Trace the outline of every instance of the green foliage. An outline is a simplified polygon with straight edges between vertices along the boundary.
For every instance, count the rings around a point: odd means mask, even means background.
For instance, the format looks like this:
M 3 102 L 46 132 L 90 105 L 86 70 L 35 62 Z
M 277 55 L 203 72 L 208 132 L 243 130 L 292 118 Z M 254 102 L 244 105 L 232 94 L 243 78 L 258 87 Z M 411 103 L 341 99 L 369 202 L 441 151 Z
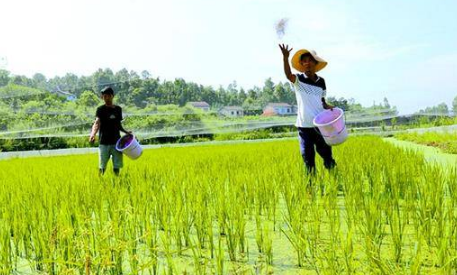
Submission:
M 448 114 L 449 110 L 449 109 L 446 103 L 443 102 L 435 106 L 425 108 L 424 110 L 420 110 L 419 113 L 433 114 L 435 113 L 439 115 L 440 114 Z
M 0 72 L 0 138 L 26 138 L 71 135 L 87 135 L 93 122 L 96 107 L 104 103 L 98 96 L 98 91 L 106 85 L 111 85 L 115 91 L 115 103 L 123 107 L 125 118 L 123 125 L 127 128 L 145 134 L 145 138 L 152 138 L 160 136 L 185 136 L 191 141 L 199 130 L 219 132 L 224 124 L 238 123 L 249 126 L 252 121 L 262 120 L 263 107 L 270 102 L 283 102 L 295 105 L 295 96 L 292 86 L 288 83 L 275 83 L 268 77 L 262 87 L 254 87 L 245 91 L 234 81 L 226 87 L 214 88 L 179 79 L 171 81 L 161 80 L 144 71 L 140 74 L 125 69 L 115 72 L 109 69 L 100 69 L 88 76 L 79 76 L 69 73 L 62 77 L 46 78 L 43 74 L 37 73 L 30 79 L 24 76 L 15 76 L 4 70 Z M 329 96 L 326 101 L 346 111 L 346 120 L 369 119 L 397 114 L 396 108 L 391 106 L 387 100 L 369 107 L 363 107 L 353 99 L 337 98 Z M 393 123 L 398 128 L 404 127 L 405 124 L 417 126 L 437 126 L 455 123 L 453 119 L 422 116 L 421 120 L 404 121 L 399 119 Z M 228 105 L 242 106 L 246 115 L 242 118 L 224 118 L 217 113 L 219 108 Z M 261 138 L 269 135 L 260 131 L 249 134 L 233 127 L 235 134 L 218 135 L 221 140 L 231 136 L 238 139 L 249 139 L 257 136 Z M 205 101 L 211 105 L 211 112 L 203 112 L 198 109 L 189 109 L 185 104 L 190 101 Z M 384 125 L 387 130 L 390 122 L 375 123 L 355 123 L 355 127 Z M 64 146 L 69 146 L 68 138 L 64 138 Z M 77 96 L 76 100 L 69 99 L 69 95 Z M 27 142 L 19 142 L 29 149 Z M 273 121 L 275 117 L 269 117 L 268 120 Z
M 46 93 L 44 91 L 38 90 L 38 89 L 12 83 L 10 81 L 10 83 L 2 87 L 0 87 L 0 99 L 5 100 L 7 101 L 5 102 L 11 102 L 11 100 L 17 98 L 21 98 L 29 100 L 35 100 L 39 98 L 38 95 Z
M 0 87 L 7 85 L 9 81 L 10 77 L 10 73 L 8 71 L 1 69 L 0 70 Z
M 406 133 L 401 133 L 394 136 L 397 138 L 403 140 L 410 141 L 424 145 L 436 147 L 442 150 L 443 152 L 453 154 L 457 154 L 457 136 L 455 132 L 433 132 L 428 132 L 420 133 L 416 132 Z
M 88 108 L 93 108 L 97 106 L 97 105 L 101 105 L 103 104 L 99 97 L 93 92 L 91 91 L 84 91 L 80 96 L 77 101 L 77 104 Z

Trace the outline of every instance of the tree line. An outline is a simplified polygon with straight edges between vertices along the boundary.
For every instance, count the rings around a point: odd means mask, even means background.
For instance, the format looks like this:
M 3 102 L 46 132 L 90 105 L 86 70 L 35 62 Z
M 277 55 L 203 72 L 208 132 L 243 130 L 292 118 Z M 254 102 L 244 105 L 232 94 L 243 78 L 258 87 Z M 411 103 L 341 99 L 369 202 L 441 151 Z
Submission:
M 255 86 L 247 89 L 238 86 L 235 80 L 226 87 L 220 86 L 216 88 L 186 81 L 180 77 L 173 80 L 162 80 L 158 77 L 153 76 L 145 70 L 140 73 L 124 69 L 114 72 L 108 69 L 99 69 L 90 76 L 78 76 L 69 72 L 64 76 L 57 76 L 49 79 L 41 73 L 36 73 L 31 78 L 19 75 L 13 75 L 5 70 L 0 70 L 0 87 L 15 85 L 60 94 L 61 96 L 70 95 L 78 99 L 80 104 L 89 107 L 99 104 L 98 91 L 106 85 L 112 86 L 116 92 L 116 101 L 120 104 L 135 107 L 141 109 L 151 105 L 162 105 L 173 104 L 183 107 L 187 102 L 196 101 L 205 101 L 214 109 L 225 106 L 241 106 L 246 110 L 260 110 L 269 103 L 287 103 L 292 105 L 296 103 L 293 87 L 287 82 L 274 83 L 271 78 L 265 80 L 262 87 Z M 357 105 L 354 99 L 329 97 L 328 101 L 347 110 L 351 108 L 362 109 L 361 105 Z M 0 94 L 0 101 L 3 95 Z

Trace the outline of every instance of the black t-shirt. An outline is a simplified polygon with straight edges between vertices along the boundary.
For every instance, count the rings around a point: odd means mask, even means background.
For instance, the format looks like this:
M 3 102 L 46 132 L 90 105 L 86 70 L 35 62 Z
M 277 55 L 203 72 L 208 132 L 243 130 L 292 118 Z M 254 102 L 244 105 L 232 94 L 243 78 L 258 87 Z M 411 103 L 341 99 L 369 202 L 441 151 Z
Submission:
M 122 117 L 122 108 L 118 106 L 114 105 L 113 107 L 109 107 L 105 105 L 101 105 L 103 106 L 98 107 L 96 113 L 96 117 L 100 118 L 100 127 L 99 132 L 100 144 L 107 145 L 114 145 L 120 137 L 120 132 Z

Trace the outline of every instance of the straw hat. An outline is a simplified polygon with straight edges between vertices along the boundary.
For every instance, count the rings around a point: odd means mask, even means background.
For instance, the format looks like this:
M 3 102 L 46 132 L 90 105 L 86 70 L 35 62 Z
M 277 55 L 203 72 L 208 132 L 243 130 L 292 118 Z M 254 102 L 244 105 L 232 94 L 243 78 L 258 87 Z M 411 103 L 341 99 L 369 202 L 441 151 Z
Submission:
M 302 50 L 297 51 L 292 58 L 292 67 L 301 72 L 305 72 L 304 66 L 300 63 L 300 59 L 303 54 L 309 53 L 317 62 L 316 67 L 315 66 L 316 72 L 317 72 L 323 69 L 327 64 L 327 62 L 323 59 L 317 55 L 317 53 L 313 50 L 309 51 L 305 49 L 300 49 Z

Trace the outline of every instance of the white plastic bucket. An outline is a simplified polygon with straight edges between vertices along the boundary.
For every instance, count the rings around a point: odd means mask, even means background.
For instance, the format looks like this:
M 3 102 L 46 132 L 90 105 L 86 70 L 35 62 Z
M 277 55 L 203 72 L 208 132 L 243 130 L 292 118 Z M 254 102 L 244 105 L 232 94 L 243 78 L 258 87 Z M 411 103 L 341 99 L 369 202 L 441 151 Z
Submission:
M 318 127 L 325 141 L 328 145 L 333 146 L 338 145 L 342 143 L 346 140 L 348 135 L 347 130 L 345 125 L 344 114 L 343 110 L 336 107 L 331 110 L 325 110 L 317 115 L 313 120 L 313 124 Z
M 140 157 L 143 151 L 141 146 L 135 137 L 136 136 L 130 135 L 125 135 L 119 139 L 116 144 L 116 150 L 117 150 L 123 153 L 129 157 L 129 158 L 134 160 Z

